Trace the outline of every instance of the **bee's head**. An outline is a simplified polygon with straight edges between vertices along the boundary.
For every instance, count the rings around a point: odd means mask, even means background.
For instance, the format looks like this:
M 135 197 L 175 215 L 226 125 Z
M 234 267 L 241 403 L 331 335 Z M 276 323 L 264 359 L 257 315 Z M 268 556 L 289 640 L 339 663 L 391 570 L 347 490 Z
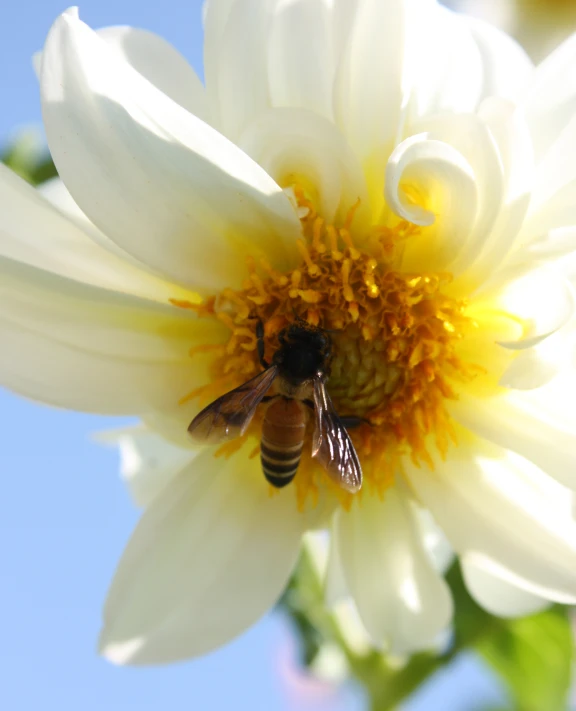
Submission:
M 328 334 L 325 330 L 310 325 L 300 320 L 292 324 L 285 330 L 284 336 L 286 341 L 296 344 L 302 344 L 322 352 L 330 349 L 331 344 L 331 340 Z
M 327 372 L 331 351 L 331 341 L 329 335 L 322 329 L 308 325 L 306 322 L 299 320 L 286 328 L 278 336 L 280 346 L 274 357 L 274 362 L 281 367 L 285 376 L 297 380 L 303 380 L 313 377 L 319 371 Z

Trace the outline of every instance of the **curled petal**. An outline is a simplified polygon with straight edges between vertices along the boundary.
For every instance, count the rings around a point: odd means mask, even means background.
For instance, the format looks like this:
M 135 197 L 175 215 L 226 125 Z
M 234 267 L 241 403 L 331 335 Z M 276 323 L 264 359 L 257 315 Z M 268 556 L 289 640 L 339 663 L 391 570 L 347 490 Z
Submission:
M 463 160 L 472 172 L 477 196 L 476 213 L 470 212 L 467 223 L 450 225 L 455 208 L 453 203 L 460 198 L 455 195 L 453 201 L 444 201 L 442 212 L 438 211 L 438 229 L 462 229 L 457 242 L 449 230 L 448 237 L 454 240 L 450 246 L 453 252 L 453 258 L 449 268 L 454 275 L 463 275 L 468 293 L 472 287 L 470 283 L 477 283 L 478 279 L 472 276 L 477 270 L 476 262 L 485 250 L 500 214 L 505 193 L 505 171 L 498 145 L 487 123 L 480 117 L 473 114 L 442 114 L 420 120 L 415 128 L 425 133 L 429 141 L 437 141 L 449 146 L 459 154 L 458 160 Z
M 392 154 L 386 167 L 386 197 L 389 205 L 396 214 L 414 224 L 427 228 L 409 241 L 404 256 L 403 268 L 409 271 L 426 265 L 425 269 L 440 270 L 447 268 L 455 261 L 466 245 L 466 237 L 471 234 L 471 225 L 476 220 L 479 198 L 477 185 L 472 167 L 457 150 L 447 143 L 436 140 L 430 140 L 427 134 L 418 134 L 402 142 Z

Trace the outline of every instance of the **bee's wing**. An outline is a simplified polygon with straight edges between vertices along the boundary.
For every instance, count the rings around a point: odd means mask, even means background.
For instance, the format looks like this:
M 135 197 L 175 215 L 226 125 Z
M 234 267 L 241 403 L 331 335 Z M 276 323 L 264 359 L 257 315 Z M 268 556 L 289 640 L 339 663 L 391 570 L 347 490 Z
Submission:
M 188 432 L 197 443 L 216 444 L 244 434 L 257 409 L 276 377 L 277 373 L 277 366 L 273 365 L 264 371 L 240 386 L 218 398 L 199 413 L 192 421 L 188 428 Z
M 315 427 L 313 438 L 312 456 L 317 458 L 328 474 L 335 482 L 345 489 L 353 493 L 357 492 L 362 486 L 362 470 L 356 451 L 347 431 L 335 410 L 321 377 L 317 376 L 314 381 Z

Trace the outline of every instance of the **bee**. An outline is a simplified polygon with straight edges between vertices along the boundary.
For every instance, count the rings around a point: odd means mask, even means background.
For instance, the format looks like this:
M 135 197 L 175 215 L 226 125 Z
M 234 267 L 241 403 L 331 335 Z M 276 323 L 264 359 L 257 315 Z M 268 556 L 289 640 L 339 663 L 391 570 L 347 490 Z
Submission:
M 199 413 L 187 428 L 195 442 L 215 444 L 244 435 L 260 403 L 266 403 L 261 440 L 261 462 L 264 475 L 268 482 L 279 489 L 291 483 L 297 472 L 303 448 L 309 412 L 313 410 L 314 428 L 312 443 L 312 456 L 318 460 L 330 478 L 347 491 L 354 493 L 362 486 L 362 471 L 357 454 L 342 419 L 337 414 L 326 388 L 332 354 L 331 339 L 326 331 L 300 320 L 278 333 L 278 345 L 270 364 L 264 358 L 264 331 L 262 323 L 258 323 L 256 330 L 258 355 L 264 370 L 243 384 L 218 398 Z M 274 395 L 268 394 L 274 384 Z

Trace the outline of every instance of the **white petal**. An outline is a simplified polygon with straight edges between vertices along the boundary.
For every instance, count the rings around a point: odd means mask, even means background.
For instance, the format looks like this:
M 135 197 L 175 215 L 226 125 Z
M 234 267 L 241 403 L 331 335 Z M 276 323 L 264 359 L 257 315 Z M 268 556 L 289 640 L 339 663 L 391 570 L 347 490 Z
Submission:
M 572 319 L 564 326 L 540 343 L 517 354 L 500 379 L 499 384 L 508 388 L 523 390 L 529 390 L 541 387 L 549 383 L 564 371 L 574 367 L 576 352 L 576 325 Z
M 533 186 L 534 160 L 531 138 L 525 115 L 514 102 L 505 99 L 494 97 L 489 97 L 482 102 L 478 109 L 478 116 L 488 128 L 495 142 L 504 172 L 506 201 L 514 201 L 530 192 Z
M 467 588 L 474 599 L 485 609 L 492 614 L 502 617 L 517 617 L 533 614 L 542 610 L 551 605 L 550 601 L 532 593 L 498 576 L 496 566 L 490 565 L 489 561 L 483 561 L 481 557 L 468 554 L 464 556 L 461 561 L 462 571 Z
M 117 59 L 125 61 L 155 86 L 180 105 L 206 122 L 211 123 L 207 96 L 203 84 L 189 63 L 173 46 L 161 37 L 149 31 L 126 26 L 112 26 L 97 30 L 96 34 L 105 41 Z M 36 74 L 40 79 L 42 67 L 42 52 L 38 52 L 32 57 Z
M 175 446 L 161 436 L 142 425 L 138 425 L 120 430 L 98 433 L 95 439 L 104 444 L 118 446 L 120 454 L 120 472 L 136 505 L 145 508 L 150 506 L 152 502 L 194 457 L 197 453 L 191 450 Z
M 373 650 L 373 643 L 364 626 L 358 612 L 357 608 L 352 599 L 348 598 L 337 603 L 331 610 L 333 620 L 344 639 L 347 648 L 360 657 L 368 656 Z
M 326 571 L 328 559 L 329 543 L 329 533 L 325 530 L 309 530 L 303 535 L 302 545 L 312 564 L 318 577 L 323 577 Z
M 186 360 L 191 347 L 223 336 L 227 330 L 215 319 L 199 320 L 193 311 L 151 301 L 78 282 L 4 257 L 0 257 L 0 316 L 45 336 L 87 350 L 111 356 L 119 356 L 141 361 L 165 359 L 175 362 Z
M 572 518 L 570 492 L 520 456 L 463 433 L 459 444 L 445 462 L 438 463 L 434 472 L 406 465 L 408 477 L 415 493 L 441 526 L 457 553 L 477 555 L 507 571 L 509 581 L 539 596 L 561 602 L 576 602 L 576 523 Z
M 403 270 L 410 271 L 420 268 L 439 270 L 447 268 L 456 260 L 466 245 L 466 240 L 476 219 L 479 199 L 478 189 L 472 167 L 458 151 L 449 144 L 428 138 L 427 134 L 419 134 L 406 140 L 398 146 L 389 159 L 386 170 L 386 199 L 393 211 L 399 216 L 415 224 L 428 227 L 408 242 L 404 253 Z
M 456 402 L 451 407 L 451 411 L 459 422 L 480 436 L 498 445 L 516 452 L 535 464 L 562 484 L 576 491 L 576 428 L 570 429 L 566 423 L 559 423 L 547 418 L 541 410 L 532 406 L 522 392 L 511 392 L 500 397 Z
M 481 284 L 492 277 L 505 264 L 508 257 L 520 241 L 520 234 L 530 202 L 534 171 L 534 158 L 531 138 L 524 113 L 511 102 L 500 98 L 488 98 L 479 106 L 478 114 L 488 128 L 496 144 L 503 171 L 503 182 L 501 186 L 503 197 L 500 211 L 492 228 L 486 239 L 481 253 L 473 265 L 473 277 L 476 284 Z
M 516 100 L 521 97 L 525 89 L 533 79 L 534 67 L 533 63 L 521 45 L 510 36 L 493 25 L 473 17 L 459 17 L 467 24 L 480 51 L 483 70 L 483 85 L 482 96 L 487 97 L 501 97 Z
M 346 581 L 344 570 L 341 559 L 338 538 L 337 528 L 334 525 L 330 541 L 327 563 L 325 574 L 325 601 L 327 606 L 331 607 L 349 598 L 350 594 Z M 334 517 L 337 518 L 338 514 Z
M 77 217 L 73 221 L 62 215 L 62 211 L 71 216 L 74 209 L 69 202 L 66 207 L 63 202 L 67 197 L 59 187 L 60 183 L 53 182 L 47 187 L 49 200 L 55 200 L 60 211 L 55 210 L 35 189 L 6 167 L 0 164 L 0 255 L 83 282 L 166 302 L 170 298 L 185 298 L 187 292 L 146 272 L 108 240 L 77 211 Z
M 340 208 L 340 218 L 360 199 L 360 211 L 368 208 L 367 192 L 361 167 L 353 153 L 336 127 L 325 119 L 309 111 L 299 109 L 277 108 L 261 114 L 240 137 L 239 145 L 271 175 L 284 188 L 300 180 L 305 186 L 308 180 L 318 192 L 317 207 L 325 220 L 331 224 Z M 354 214 L 354 228 L 362 219 L 361 214 Z
M 407 114 L 408 125 L 424 116 L 443 112 L 460 113 L 473 111 L 482 97 L 485 77 L 483 69 L 484 52 L 481 52 L 466 19 L 446 9 L 436 2 L 418 0 L 411 3 L 396 3 L 408 7 L 410 21 L 408 27 L 404 83 L 410 98 Z M 397 31 L 401 32 L 402 28 L 398 26 Z
M 245 258 L 247 254 L 257 257 L 264 253 L 281 268 L 288 264 L 301 226 L 287 196 L 261 168 L 214 130 L 176 104 L 125 63 L 118 61 L 103 41 L 73 15 L 67 12 L 56 21 L 48 36 L 43 58 L 42 81 L 43 114 L 50 148 L 60 174 L 78 205 L 103 232 L 129 253 L 156 270 L 194 288 L 213 290 L 240 284 L 246 271 Z
M 542 211 L 529 218 L 522 233 L 524 243 L 518 251 L 516 258 L 517 262 L 535 265 L 552 262 L 560 258 L 571 257 L 576 253 L 576 214 L 574 210 L 574 203 L 576 199 L 576 181 L 566 186 L 543 207 Z
M 508 283 L 496 298 L 498 306 L 505 312 L 521 320 L 524 325 L 524 332 L 521 338 L 515 341 L 500 342 L 506 347 L 513 349 L 522 349 L 534 346 L 562 328 L 571 318 L 575 310 L 573 289 L 568 281 L 555 271 L 542 268 L 531 271 Z
M 85 351 L 71 345 L 47 338 L 0 317 L 0 336 L 2 344 L 0 351 L 0 383 L 22 395 L 58 407 L 110 415 L 142 415 L 159 407 L 177 410 L 179 398 L 189 391 L 207 382 L 207 363 L 176 364 L 172 361 L 140 361 Z M 184 439 L 186 424 L 182 420 L 179 424 Z
M 169 42 L 152 32 L 127 26 L 113 26 L 97 30 L 97 35 L 103 39 L 118 58 L 125 61 L 163 92 L 181 106 L 210 124 L 209 107 L 203 84 L 189 63 Z
M 354 503 L 350 512 L 340 512 L 336 522 L 337 541 L 347 584 L 366 629 L 377 644 L 386 644 L 393 653 L 406 653 L 432 646 L 437 636 L 449 622 L 452 614 L 452 602 L 448 586 L 434 569 L 425 552 L 410 503 L 397 488 L 387 489 L 384 502 L 373 496 L 363 496 L 362 501 Z
M 204 0 L 203 7 L 204 47 L 204 71 L 208 92 L 216 86 L 219 68 L 219 58 L 222 51 L 224 32 L 229 18 L 230 12 L 237 0 Z
M 437 141 L 447 160 L 451 160 L 450 154 L 444 146 L 449 146 L 454 160 L 473 176 L 477 203 L 475 209 L 470 203 L 468 216 L 459 221 L 459 203 L 466 200 L 466 190 L 460 197 L 457 193 L 458 184 L 447 186 L 448 195 L 435 210 L 439 239 L 448 242 L 444 249 L 448 248 L 453 254 L 449 270 L 455 275 L 465 273 L 468 294 L 471 287 L 471 274 L 476 268 L 476 260 L 481 256 L 501 210 L 505 186 L 504 168 L 496 141 L 486 122 L 475 114 L 440 114 L 435 116 L 423 119 L 414 126 L 414 130 L 425 135 L 427 141 Z M 434 203 L 434 193 L 441 192 L 443 183 L 450 184 L 450 178 L 444 177 L 440 171 L 436 178 L 439 186 L 424 187 L 423 194 L 429 193 L 428 199 Z M 407 244 L 409 250 L 419 249 L 415 240 L 413 244 Z M 423 234 L 422 241 L 430 238 Z M 417 176 L 414 184 L 419 188 Z
M 335 48 L 332 33 L 332 0 L 281 0 L 277 4 L 273 22 L 268 40 L 268 65 L 271 105 L 275 106 L 298 107 L 308 109 L 328 118 L 332 118 L 332 88 L 336 62 Z
M 412 508 L 422 540 L 422 544 L 427 553 L 432 564 L 437 571 L 443 576 L 454 561 L 454 552 L 442 530 L 434 520 L 429 511 L 412 502 Z
M 518 259 L 542 261 L 574 252 L 576 244 L 573 227 L 576 223 L 576 210 L 575 206 L 576 194 L 576 118 L 573 118 L 558 137 L 551 145 L 541 162 L 536 173 L 531 205 L 522 234 L 523 249 Z
M 256 116 L 270 107 L 279 106 L 309 109 L 328 117 L 332 117 L 332 87 L 335 65 L 339 57 L 333 30 L 332 11 L 332 0 L 218 0 L 207 3 L 205 27 L 205 70 L 207 87 L 221 130 L 235 142 Z
M 39 185 L 36 189 L 40 194 L 60 211 L 80 226 L 82 230 L 88 234 L 98 244 L 102 244 L 108 250 L 122 256 L 126 261 L 130 261 L 131 257 L 123 251 L 106 237 L 88 218 L 74 201 L 70 193 L 60 178 L 57 176 Z
M 512 391 L 508 394 L 508 399 L 519 407 L 537 415 L 557 429 L 576 432 L 576 408 L 572 407 L 576 395 L 576 371 L 573 367 L 565 371 L 550 383 L 543 387 L 534 390 L 518 392 Z
M 576 95 L 576 78 L 574 72 L 574 63 L 576 59 L 576 35 L 572 35 L 540 64 L 536 69 L 533 81 L 523 103 L 527 116 L 534 144 L 537 163 L 539 162 L 574 115 L 574 103 Z
M 252 624 L 274 604 L 285 586 L 296 561 L 303 528 L 303 518 L 298 514 L 293 493 L 289 488 L 271 496 L 257 461 L 248 459 L 250 444 L 228 460 L 214 459 L 212 452 L 203 453 L 167 487 L 144 514 L 119 564 L 105 607 L 101 647 L 103 654 L 116 663 L 150 664 L 173 661 L 206 653 L 232 639 Z
M 204 54 L 206 89 L 211 101 L 211 110 L 219 129 L 234 142 L 256 114 L 271 107 L 267 69 L 267 46 L 276 0 L 228 0 L 224 2 L 209 2 L 206 14 Z
M 109 413 L 143 413 L 158 407 L 178 407 L 178 400 L 206 378 L 206 357 L 191 358 L 188 354 L 190 347 L 215 339 L 220 343 L 227 337 L 224 329 L 214 321 L 201 322 L 185 310 L 84 284 L 5 258 L 0 258 L 0 315 L 2 340 L 0 382 L 27 396 L 60 406 Z
M 403 56 L 409 3 L 401 3 L 394 0 L 360 0 L 355 3 L 355 13 L 350 12 L 347 43 L 342 55 L 335 81 L 335 111 L 337 122 L 353 148 L 363 160 L 373 153 L 382 153 L 378 162 L 383 172 L 385 157 L 392 148 L 399 132 L 402 105 L 403 73 Z
M 324 597 L 327 607 L 332 608 L 345 602 L 345 608 L 351 603 L 350 594 L 347 587 L 337 544 L 335 531 L 319 530 L 306 531 L 303 540 L 303 544 L 315 569 L 317 576 L 324 584 Z

